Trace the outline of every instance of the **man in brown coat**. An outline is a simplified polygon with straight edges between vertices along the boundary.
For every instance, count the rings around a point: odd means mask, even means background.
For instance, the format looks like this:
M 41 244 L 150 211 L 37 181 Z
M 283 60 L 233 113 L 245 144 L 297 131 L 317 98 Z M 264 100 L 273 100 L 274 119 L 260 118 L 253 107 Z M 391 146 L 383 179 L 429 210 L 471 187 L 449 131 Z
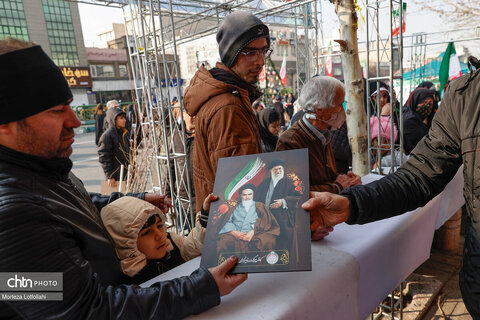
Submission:
M 334 193 L 338 193 L 345 188 L 356 185 L 361 183 L 360 177 L 350 172 L 346 174 L 338 174 L 336 168 L 335 161 L 330 142 L 330 134 L 329 130 L 338 130 L 345 121 L 345 112 L 343 108 L 343 104 L 345 93 L 343 84 L 335 78 L 319 76 L 311 79 L 303 88 L 299 98 L 299 102 L 306 114 L 290 128 L 281 135 L 277 144 L 276 151 L 307 148 L 309 153 L 309 167 L 310 191 L 326 191 Z
M 222 63 L 217 63 L 216 67 L 209 70 L 201 67 L 192 79 L 184 97 L 185 109 L 190 116 L 195 116 L 196 133 L 193 158 L 193 176 L 195 192 L 198 199 L 203 199 L 213 190 L 218 158 L 261 153 L 261 144 L 258 123 L 250 104 L 262 95 L 255 86 L 265 61 L 270 55 L 270 39 L 268 27 L 251 13 L 244 11 L 237 11 L 224 18 L 219 27 L 217 34 L 217 40 Z M 198 201 L 196 210 L 200 210 L 202 201 Z

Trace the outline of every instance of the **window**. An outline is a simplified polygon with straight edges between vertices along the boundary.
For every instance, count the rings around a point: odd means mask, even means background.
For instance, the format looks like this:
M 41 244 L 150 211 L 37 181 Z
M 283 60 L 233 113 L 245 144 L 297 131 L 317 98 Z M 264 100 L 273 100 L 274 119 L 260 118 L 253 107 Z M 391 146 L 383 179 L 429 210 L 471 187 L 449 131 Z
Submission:
M 119 77 L 128 77 L 128 74 L 127 65 L 121 64 L 117 67 L 119 67 Z
M 23 7 L 22 0 L 8 0 L 6 1 L 0 1 L 0 39 L 11 37 L 27 41 L 29 41 L 28 33 L 26 28 L 26 24 L 25 15 L 23 11 Z
M 113 64 L 94 64 L 90 66 L 92 78 L 107 77 L 111 77 L 111 78 L 115 77 L 114 66 Z
M 52 53 L 52 57 L 55 63 L 60 66 L 74 66 L 79 65 L 79 60 L 77 51 L 75 35 L 73 29 L 73 25 L 71 17 L 69 2 L 61 0 L 42 0 L 48 35 Z

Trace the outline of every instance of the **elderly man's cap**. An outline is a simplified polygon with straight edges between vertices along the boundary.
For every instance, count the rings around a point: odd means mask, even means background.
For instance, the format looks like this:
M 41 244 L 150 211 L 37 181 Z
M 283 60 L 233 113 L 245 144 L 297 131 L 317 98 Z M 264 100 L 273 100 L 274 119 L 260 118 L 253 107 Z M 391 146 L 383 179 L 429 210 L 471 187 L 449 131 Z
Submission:
M 281 159 L 276 159 L 272 161 L 267 165 L 267 167 L 269 170 L 277 166 L 282 165 L 280 166 L 285 167 L 285 161 Z
M 3 124 L 24 119 L 58 105 L 65 103 L 73 97 L 70 89 L 61 71 L 42 49 L 39 45 L 10 52 L 0 55 L 0 108 L 2 115 L 0 118 L 0 124 Z
M 270 40 L 269 29 L 263 22 L 248 11 L 236 11 L 225 17 L 220 24 L 217 32 L 216 39 L 219 46 L 219 52 L 221 60 L 229 69 L 234 63 L 236 58 L 243 48 L 253 41 L 262 38 L 266 38 L 267 46 L 270 47 Z

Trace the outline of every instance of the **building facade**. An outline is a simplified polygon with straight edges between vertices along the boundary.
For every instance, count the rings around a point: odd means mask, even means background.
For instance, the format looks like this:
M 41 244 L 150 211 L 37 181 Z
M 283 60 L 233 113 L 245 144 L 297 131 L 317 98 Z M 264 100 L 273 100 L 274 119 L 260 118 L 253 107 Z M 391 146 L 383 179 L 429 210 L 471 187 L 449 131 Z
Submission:
M 89 104 L 89 97 L 88 93 L 92 85 L 85 50 L 79 15 L 78 4 L 74 2 L 59 0 L 1 0 L 0 5 L 0 39 L 11 37 L 34 42 L 41 45 L 43 49 L 61 69 L 71 88 L 74 98 L 72 105 L 78 105 Z
M 129 79 L 129 71 L 127 51 L 125 48 L 121 49 L 97 48 L 86 48 L 87 58 L 90 65 L 90 69 L 92 78 L 92 94 L 95 98 L 95 103 L 105 103 L 109 100 L 115 99 L 124 102 L 128 102 L 132 101 L 131 90 L 133 87 Z

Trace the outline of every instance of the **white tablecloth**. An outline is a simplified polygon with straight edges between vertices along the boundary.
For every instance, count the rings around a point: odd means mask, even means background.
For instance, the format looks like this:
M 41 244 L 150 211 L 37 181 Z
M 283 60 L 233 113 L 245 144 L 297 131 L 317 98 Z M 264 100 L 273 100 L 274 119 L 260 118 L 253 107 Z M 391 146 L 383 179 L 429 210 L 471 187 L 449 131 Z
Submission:
M 223 297 L 220 305 L 192 318 L 207 319 L 365 319 L 384 298 L 390 292 L 414 270 L 429 257 L 433 234 L 439 219 L 444 222 L 463 205 L 463 174 L 457 174 L 444 191 L 423 207 L 399 216 L 363 225 L 338 225 L 327 238 L 312 244 L 312 262 L 313 270 L 309 272 L 250 274 L 248 280 L 229 295 Z M 143 284 L 148 285 L 155 281 L 166 280 L 189 274 L 199 266 L 200 259 L 196 258 Z M 380 177 L 375 175 L 367 175 L 362 180 L 367 183 Z

